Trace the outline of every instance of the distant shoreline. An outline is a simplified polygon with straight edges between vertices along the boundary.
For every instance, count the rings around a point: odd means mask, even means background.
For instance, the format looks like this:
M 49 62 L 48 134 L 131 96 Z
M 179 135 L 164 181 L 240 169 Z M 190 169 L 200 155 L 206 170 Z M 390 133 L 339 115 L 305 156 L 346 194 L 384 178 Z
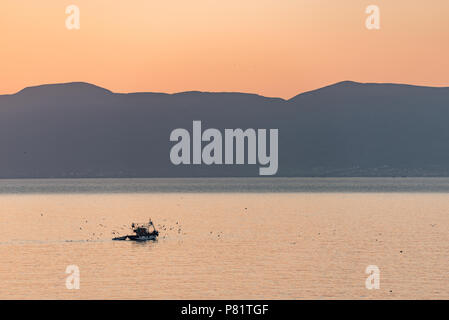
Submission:
M 102 179 L 0 179 L 0 195 L 15 194 L 106 194 L 129 193 L 139 194 L 154 193 L 373 193 L 449 193 L 449 177 L 429 178 L 377 178 L 281 178 L 277 177 L 257 178 L 251 177 L 249 178 L 164 178 Z

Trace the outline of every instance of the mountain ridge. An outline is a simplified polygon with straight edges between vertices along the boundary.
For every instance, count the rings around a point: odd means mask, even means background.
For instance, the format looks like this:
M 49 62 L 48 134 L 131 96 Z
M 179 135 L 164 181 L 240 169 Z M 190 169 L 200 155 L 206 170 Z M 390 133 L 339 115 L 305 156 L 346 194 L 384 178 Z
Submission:
M 192 177 L 258 176 L 258 165 L 222 166 L 173 166 L 168 155 L 173 143 L 169 141 L 170 132 L 177 127 L 191 131 L 193 120 L 201 120 L 204 129 L 249 128 L 279 128 L 279 176 L 294 177 L 301 176 L 332 177 L 375 176 L 449 176 L 449 127 L 446 122 L 449 117 L 449 87 L 429 87 L 395 84 L 367 84 L 345 81 L 297 95 L 291 99 L 271 98 L 255 94 L 224 92 L 219 93 L 194 91 L 173 94 L 155 93 L 117 93 L 83 82 L 36 86 L 23 89 L 14 95 L 0 95 L 0 178 Z
M 394 86 L 425 89 L 449 89 L 449 86 L 429 86 L 408 84 L 394 83 L 361 82 L 349 80 L 345 80 L 334 83 L 315 89 L 304 91 L 288 99 L 286 99 L 279 97 L 265 96 L 261 94 L 235 91 L 211 91 L 191 90 L 171 93 L 147 91 L 127 92 L 114 92 L 101 86 L 87 82 L 79 81 L 56 83 L 51 83 L 24 87 L 24 88 L 15 93 L 9 94 L 0 94 L 0 96 L 12 96 L 30 92 L 31 91 L 44 90 L 52 88 L 70 88 L 74 86 L 79 88 L 83 87 L 86 89 L 101 91 L 107 94 L 140 95 L 138 94 L 166 95 L 171 96 L 175 95 L 192 94 L 238 94 L 258 96 L 265 98 L 278 99 L 286 101 L 290 101 L 302 95 L 309 94 L 332 88 L 342 87 L 367 86 L 389 86 L 394 87 Z

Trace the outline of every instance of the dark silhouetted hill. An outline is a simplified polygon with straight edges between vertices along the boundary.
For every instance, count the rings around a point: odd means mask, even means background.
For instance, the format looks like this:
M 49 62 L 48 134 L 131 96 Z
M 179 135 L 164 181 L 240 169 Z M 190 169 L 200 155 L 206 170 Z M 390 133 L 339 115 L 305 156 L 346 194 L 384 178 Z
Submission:
M 449 88 L 439 88 L 392 84 L 365 84 L 346 81 L 316 90 L 300 94 L 289 100 L 242 93 L 222 93 L 188 92 L 174 94 L 148 93 L 119 94 L 87 83 L 73 83 L 48 85 L 26 88 L 15 94 L 0 96 L 0 178 L 139 177 L 258 176 L 258 165 L 212 166 L 173 166 L 168 155 L 172 144 L 169 140 L 170 131 L 180 127 L 191 130 L 192 120 L 201 120 L 204 128 L 279 128 L 279 176 L 449 176 Z

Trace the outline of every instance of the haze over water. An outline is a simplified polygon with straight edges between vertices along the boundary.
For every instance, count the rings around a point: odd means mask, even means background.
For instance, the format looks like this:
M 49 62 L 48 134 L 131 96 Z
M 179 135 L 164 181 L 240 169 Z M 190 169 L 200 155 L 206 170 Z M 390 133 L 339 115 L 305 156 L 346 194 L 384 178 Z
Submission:
M 44 180 L 0 180 L 0 298 L 5 299 L 80 299 L 242 299 L 405 298 L 449 298 L 449 213 L 449 179 L 354 179 L 164 179 Z M 161 232 L 158 242 L 139 243 L 111 241 L 114 232 L 123 235 L 130 231 L 128 227 L 132 222 L 146 222 L 151 217 Z M 365 286 L 367 265 L 377 265 L 381 271 L 380 290 L 367 290 Z M 67 265 L 80 266 L 80 290 L 66 290 Z

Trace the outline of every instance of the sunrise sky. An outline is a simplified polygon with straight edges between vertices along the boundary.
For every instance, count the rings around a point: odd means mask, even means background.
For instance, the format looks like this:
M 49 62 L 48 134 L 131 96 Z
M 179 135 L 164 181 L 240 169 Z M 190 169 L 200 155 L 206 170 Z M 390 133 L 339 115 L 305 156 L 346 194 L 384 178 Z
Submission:
M 0 5 L 0 31 L 2 43 L 0 51 L 0 94 L 13 93 L 27 86 L 48 83 L 85 81 L 119 92 L 149 91 L 170 93 L 189 90 L 253 92 L 268 96 L 289 98 L 301 92 L 343 80 L 367 82 L 391 82 L 441 86 L 449 86 L 449 0 L 422 1 L 418 0 L 220 0 L 171 0 L 167 1 L 137 0 L 120 1 L 102 0 L 47 0 L 31 1 L 1 0 Z M 379 5 L 381 12 L 381 29 L 373 31 L 365 29 L 366 7 L 371 4 Z M 81 30 L 67 30 L 65 7 L 71 4 L 79 6 L 81 13 Z

